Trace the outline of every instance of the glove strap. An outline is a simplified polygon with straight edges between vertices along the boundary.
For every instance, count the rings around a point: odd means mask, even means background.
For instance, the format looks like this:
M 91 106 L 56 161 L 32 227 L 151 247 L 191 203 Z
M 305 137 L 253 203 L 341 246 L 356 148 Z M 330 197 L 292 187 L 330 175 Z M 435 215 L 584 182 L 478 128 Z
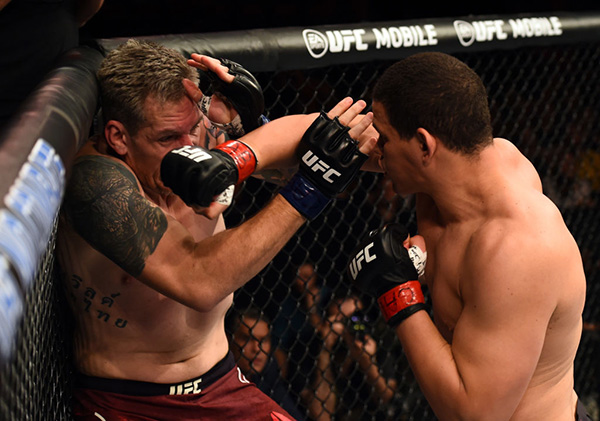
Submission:
M 377 300 L 384 318 L 388 324 L 395 326 L 411 315 L 420 310 L 425 308 L 425 301 L 419 281 L 409 281 L 394 287 L 381 295 Z
M 240 183 L 253 174 L 258 163 L 254 151 L 249 146 L 242 142 L 237 140 L 233 140 L 222 143 L 213 149 L 219 150 L 227 154 L 233 159 L 238 170 L 238 178 L 237 183 Z
M 309 220 L 316 218 L 327 206 L 330 203 L 331 199 L 320 191 L 311 183 L 299 173 L 296 173 L 286 185 L 279 192 L 293 207 Z

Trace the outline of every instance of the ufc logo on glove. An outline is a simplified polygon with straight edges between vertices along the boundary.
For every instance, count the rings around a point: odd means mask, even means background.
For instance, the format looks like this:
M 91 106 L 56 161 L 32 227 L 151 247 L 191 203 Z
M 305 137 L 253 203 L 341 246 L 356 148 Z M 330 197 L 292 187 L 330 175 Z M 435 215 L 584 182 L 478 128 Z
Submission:
M 302 158 L 302 161 L 314 172 L 322 171 L 323 173 L 322 178 L 326 180 L 327 182 L 332 183 L 335 181 L 330 178 L 333 176 L 339 177 L 341 174 L 323 161 L 318 158 L 312 151 L 308 150 Z
M 172 153 L 180 155 L 185 157 L 197 163 L 212 158 L 210 154 L 204 150 L 190 146 L 184 146 L 184 147 L 171 151 Z
M 354 281 L 362 268 L 362 261 L 364 260 L 365 263 L 369 263 L 378 257 L 374 254 L 370 255 L 370 250 L 374 245 L 373 241 L 365 247 L 366 248 L 361 249 L 351 261 L 349 267 L 349 271 Z

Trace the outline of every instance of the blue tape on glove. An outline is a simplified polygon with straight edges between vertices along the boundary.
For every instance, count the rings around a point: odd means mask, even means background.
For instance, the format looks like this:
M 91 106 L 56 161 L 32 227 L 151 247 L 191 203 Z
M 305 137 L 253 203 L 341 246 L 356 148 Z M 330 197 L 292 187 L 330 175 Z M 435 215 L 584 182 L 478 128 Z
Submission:
M 259 116 L 260 126 L 267 124 L 271 121 L 265 116 L 261 114 L 260 118 Z
M 309 220 L 316 218 L 327 206 L 330 203 L 331 199 L 318 190 L 306 179 L 300 173 L 296 173 L 292 178 L 287 185 L 282 188 L 279 193 L 298 211 Z

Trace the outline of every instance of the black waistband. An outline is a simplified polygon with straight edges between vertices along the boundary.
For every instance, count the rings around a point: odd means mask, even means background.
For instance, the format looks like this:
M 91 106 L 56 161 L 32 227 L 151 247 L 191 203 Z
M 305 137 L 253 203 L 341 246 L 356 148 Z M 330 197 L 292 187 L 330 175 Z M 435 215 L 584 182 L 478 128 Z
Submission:
M 104 378 L 88 376 L 80 373 L 76 373 L 75 387 L 80 388 L 94 389 L 107 392 L 138 396 L 180 395 L 191 394 L 197 394 L 233 369 L 236 365 L 233 355 L 230 351 L 226 356 L 202 376 L 174 384 L 164 384 L 130 380 Z

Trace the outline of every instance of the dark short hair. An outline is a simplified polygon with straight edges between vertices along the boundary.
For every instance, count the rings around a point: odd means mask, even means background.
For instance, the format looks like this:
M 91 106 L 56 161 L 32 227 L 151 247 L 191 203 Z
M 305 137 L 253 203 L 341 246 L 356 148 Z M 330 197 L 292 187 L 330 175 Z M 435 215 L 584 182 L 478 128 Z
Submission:
M 390 66 L 377 81 L 373 91 L 373 101 L 380 103 L 385 108 L 390 123 L 402 139 L 411 139 L 419 128 L 424 128 L 437 137 L 451 150 L 468 154 L 475 152 L 492 143 L 492 131 L 487 92 L 481 79 L 471 68 L 451 55 L 435 52 L 426 52 L 410 56 Z

